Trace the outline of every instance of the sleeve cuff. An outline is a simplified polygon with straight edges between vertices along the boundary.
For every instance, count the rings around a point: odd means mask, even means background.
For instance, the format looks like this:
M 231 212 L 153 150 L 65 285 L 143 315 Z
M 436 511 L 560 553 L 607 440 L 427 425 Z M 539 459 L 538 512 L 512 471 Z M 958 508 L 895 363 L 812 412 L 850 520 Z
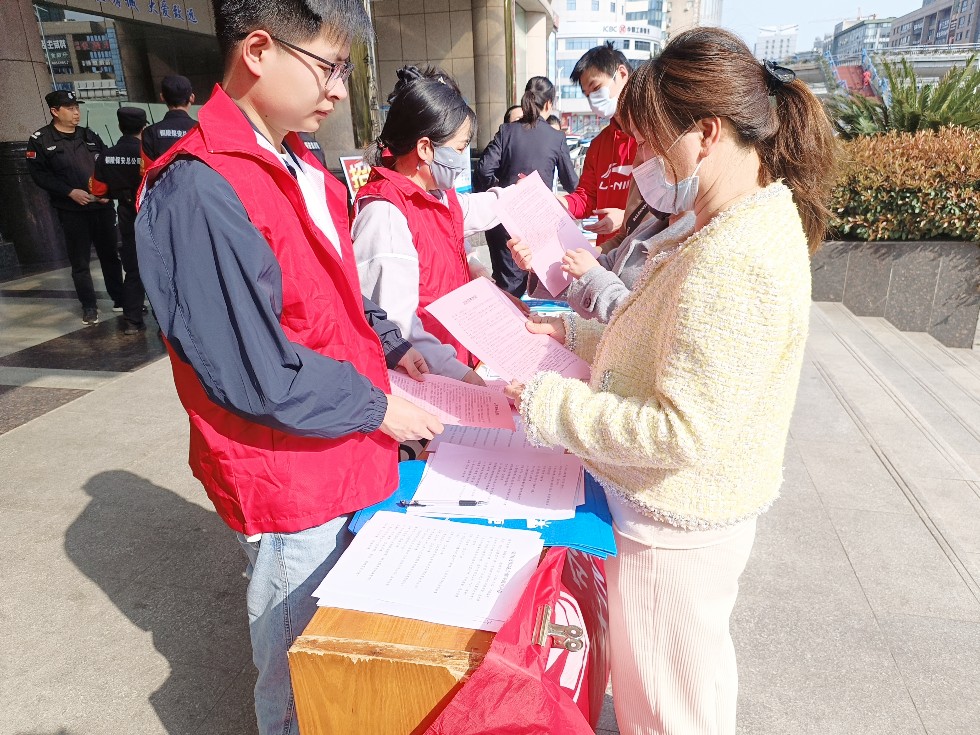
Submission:
M 372 398 L 367 410 L 367 419 L 360 430 L 361 433 L 368 434 L 378 430 L 383 422 L 387 409 L 387 396 L 381 390 L 376 387 L 372 386 L 371 390 Z
M 565 331 L 565 339 L 564 346 L 572 352 L 576 352 L 577 343 L 576 328 L 578 318 L 577 315 L 565 313 L 561 315 Z
M 520 414 L 525 426 L 528 439 L 535 446 L 547 447 L 559 444 L 556 438 L 552 417 L 557 413 L 555 403 L 557 398 L 552 389 L 564 379 L 558 372 L 549 371 L 537 374 L 525 387 L 521 397 Z
M 385 359 L 387 367 L 391 369 L 395 368 L 399 362 L 408 352 L 412 348 L 412 344 L 406 340 L 403 339 L 399 340 L 391 340 L 390 345 L 384 343 L 385 353 Z

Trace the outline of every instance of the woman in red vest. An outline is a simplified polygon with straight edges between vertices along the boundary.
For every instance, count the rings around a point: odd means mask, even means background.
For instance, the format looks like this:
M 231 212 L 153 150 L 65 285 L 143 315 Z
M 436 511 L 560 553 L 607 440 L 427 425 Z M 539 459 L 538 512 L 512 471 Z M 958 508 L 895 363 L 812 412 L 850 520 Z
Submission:
M 490 274 L 469 251 L 464 238 L 498 224 L 494 205 L 501 189 L 475 194 L 457 194 L 453 188 L 456 178 L 469 167 L 469 145 L 476 128 L 476 114 L 469 108 L 452 77 L 437 69 L 406 66 L 398 71 L 398 81 L 388 100 L 390 107 L 382 133 L 364 157 L 373 167 L 369 181 L 358 191 L 352 235 L 362 293 L 383 308 L 425 358 L 432 372 L 483 386 L 483 380 L 471 369 L 476 363 L 472 355 L 424 309 L 429 303 L 476 278 Z

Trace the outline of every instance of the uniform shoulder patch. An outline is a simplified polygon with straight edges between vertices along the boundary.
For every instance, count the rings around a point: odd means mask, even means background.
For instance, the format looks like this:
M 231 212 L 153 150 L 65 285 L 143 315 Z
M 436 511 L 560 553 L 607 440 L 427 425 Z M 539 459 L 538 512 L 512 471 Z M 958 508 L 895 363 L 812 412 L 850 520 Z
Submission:
M 41 130 L 36 130 L 30 137 L 35 139 L 40 137 L 41 135 Z
M 57 146 L 56 145 L 54 146 L 49 146 L 45 149 L 49 151 L 53 151 L 57 150 Z

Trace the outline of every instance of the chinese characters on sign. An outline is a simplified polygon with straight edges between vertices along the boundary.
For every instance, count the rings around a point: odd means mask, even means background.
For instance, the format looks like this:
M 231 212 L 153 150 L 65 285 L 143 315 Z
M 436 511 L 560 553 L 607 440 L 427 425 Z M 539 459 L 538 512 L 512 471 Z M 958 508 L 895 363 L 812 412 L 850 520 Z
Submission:
M 194 8 L 189 7 L 178 2 L 172 2 L 168 0 L 99 0 L 100 4 L 113 6 L 121 10 L 124 4 L 126 8 L 137 13 L 144 12 L 143 6 L 145 6 L 145 12 L 174 20 L 185 20 L 190 23 L 195 24 L 199 22 Z

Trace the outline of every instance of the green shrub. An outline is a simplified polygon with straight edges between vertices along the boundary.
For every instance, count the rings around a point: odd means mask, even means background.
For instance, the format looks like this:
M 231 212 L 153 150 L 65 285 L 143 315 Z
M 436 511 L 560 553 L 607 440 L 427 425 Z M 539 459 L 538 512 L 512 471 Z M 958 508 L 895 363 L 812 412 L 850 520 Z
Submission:
M 841 174 L 833 194 L 831 208 L 835 218 L 831 225 L 831 238 L 848 240 L 926 240 L 941 239 L 980 242 L 980 131 L 956 127 L 933 131 L 922 131 L 914 134 L 893 132 L 874 136 L 863 136 L 841 143 Z
M 946 126 L 980 127 L 980 69 L 977 65 L 977 56 L 973 54 L 964 66 L 954 66 L 935 84 L 920 84 L 913 67 L 903 56 L 897 63 L 880 58 L 876 62 L 890 85 L 890 103 L 852 93 L 836 93 L 827 101 L 827 109 L 835 128 L 843 138 L 848 139 L 890 131 L 902 131 L 912 133 L 922 130 L 937 130 Z

